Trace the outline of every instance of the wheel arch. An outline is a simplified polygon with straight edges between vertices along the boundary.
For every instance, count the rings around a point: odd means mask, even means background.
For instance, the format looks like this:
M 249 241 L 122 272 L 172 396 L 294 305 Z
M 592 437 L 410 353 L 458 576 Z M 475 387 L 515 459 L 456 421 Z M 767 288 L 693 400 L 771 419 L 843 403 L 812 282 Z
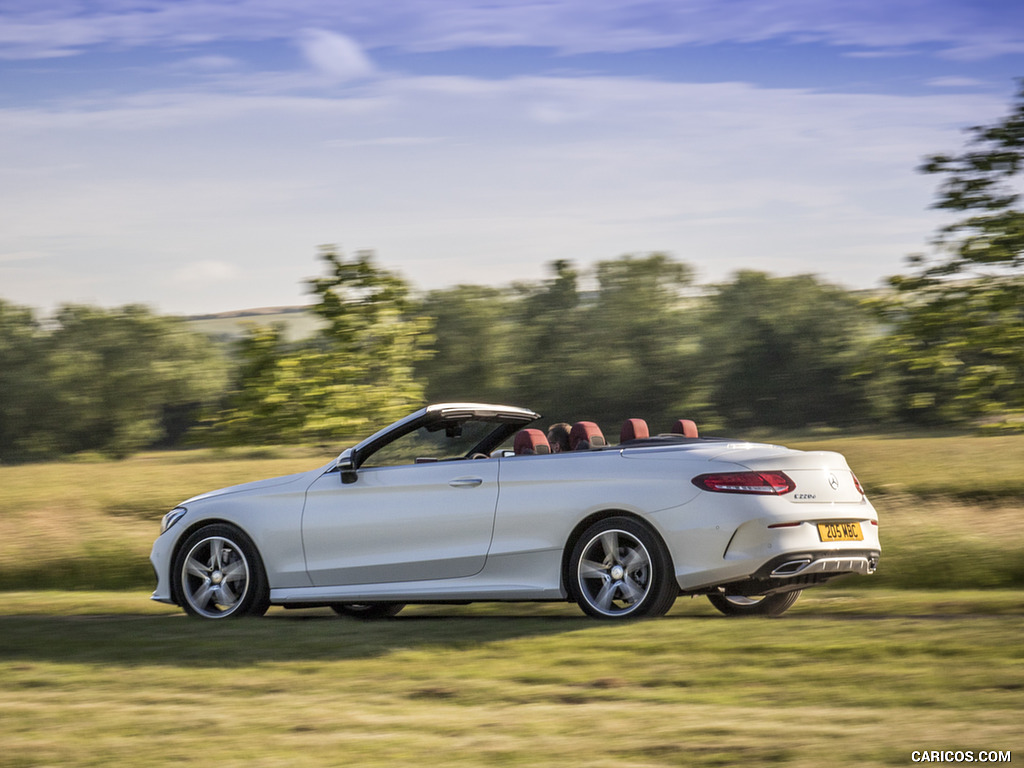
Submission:
M 623 517 L 631 520 L 643 526 L 654 536 L 659 540 L 668 559 L 669 566 L 674 578 L 674 564 L 671 553 L 664 538 L 656 527 L 644 516 L 628 510 L 617 508 L 609 508 L 592 513 L 582 518 L 572 530 L 566 540 L 562 553 L 560 572 L 561 584 L 561 590 L 568 595 L 569 573 L 569 568 L 573 550 L 585 531 L 594 524 L 603 520 L 618 517 Z

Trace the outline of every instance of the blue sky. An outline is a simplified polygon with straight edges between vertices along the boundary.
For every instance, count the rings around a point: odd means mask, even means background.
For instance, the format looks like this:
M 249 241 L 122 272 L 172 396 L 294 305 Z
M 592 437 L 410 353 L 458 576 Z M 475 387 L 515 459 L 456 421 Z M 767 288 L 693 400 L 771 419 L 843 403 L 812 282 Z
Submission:
M 615 0 L 434 0 L 0 0 L 0 298 L 48 311 L 67 301 L 113 306 L 140 301 L 168 313 L 198 313 L 306 302 L 302 280 L 318 273 L 317 245 L 334 242 L 346 250 L 374 249 L 381 264 L 398 271 L 423 290 L 461 283 L 500 285 L 545 277 L 548 262 L 567 257 L 582 266 L 628 253 L 666 251 L 695 266 L 700 283 L 724 280 L 741 268 L 783 275 L 810 273 L 851 288 L 869 288 L 903 269 L 906 254 L 924 250 L 942 218 L 929 208 L 937 181 L 914 171 L 923 155 L 962 147 L 964 126 L 993 122 L 1005 114 L 1024 68 L 1024 3 L 965 0 Z

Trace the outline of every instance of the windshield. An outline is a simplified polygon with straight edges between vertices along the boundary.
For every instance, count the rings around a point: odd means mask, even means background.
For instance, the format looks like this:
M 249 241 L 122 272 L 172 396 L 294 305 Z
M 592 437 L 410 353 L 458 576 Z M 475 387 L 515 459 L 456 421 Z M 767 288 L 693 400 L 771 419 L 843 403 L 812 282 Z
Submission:
M 505 439 L 515 427 L 501 421 L 465 419 L 438 421 L 406 433 L 380 447 L 360 462 L 362 467 L 376 467 L 409 464 L 419 461 L 443 461 L 468 458 L 476 451 L 489 451 L 495 442 Z

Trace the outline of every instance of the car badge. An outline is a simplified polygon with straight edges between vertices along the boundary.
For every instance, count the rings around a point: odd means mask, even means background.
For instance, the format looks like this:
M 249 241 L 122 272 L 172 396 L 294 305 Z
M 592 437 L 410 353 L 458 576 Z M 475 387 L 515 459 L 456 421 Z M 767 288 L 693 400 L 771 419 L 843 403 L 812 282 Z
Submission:
M 828 477 L 828 481 L 833 490 L 838 490 L 840 484 L 838 478 L 834 474 L 830 473 Z

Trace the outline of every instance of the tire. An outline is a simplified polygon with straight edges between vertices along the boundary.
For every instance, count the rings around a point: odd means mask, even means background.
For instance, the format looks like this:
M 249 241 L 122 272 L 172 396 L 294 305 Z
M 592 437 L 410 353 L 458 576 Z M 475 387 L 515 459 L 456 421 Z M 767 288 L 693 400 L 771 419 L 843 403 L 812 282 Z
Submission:
M 708 595 L 708 599 L 714 607 L 727 616 L 759 616 L 776 617 L 781 615 L 795 603 L 801 594 L 801 589 L 787 592 L 771 594 L 766 596 L 750 596 L 730 595 L 726 593 L 713 593 Z
M 263 616 L 269 607 L 269 589 L 263 563 L 255 546 L 248 536 L 233 526 L 222 524 L 211 524 L 196 531 L 187 538 L 176 556 L 173 572 L 175 592 L 184 610 L 191 616 L 204 619 L 217 620 L 247 616 Z
M 340 616 L 364 620 L 374 620 L 395 617 L 406 605 L 401 603 L 337 603 L 331 605 L 332 610 Z
M 589 527 L 578 540 L 571 553 L 566 581 L 569 594 L 587 615 L 604 619 L 620 619 L 662 616 L 670 610 L 679 592 L 670 558 L 663 543 L 649 528 L 635 520 L 624 517 L 612 517 L 598 522 Z

